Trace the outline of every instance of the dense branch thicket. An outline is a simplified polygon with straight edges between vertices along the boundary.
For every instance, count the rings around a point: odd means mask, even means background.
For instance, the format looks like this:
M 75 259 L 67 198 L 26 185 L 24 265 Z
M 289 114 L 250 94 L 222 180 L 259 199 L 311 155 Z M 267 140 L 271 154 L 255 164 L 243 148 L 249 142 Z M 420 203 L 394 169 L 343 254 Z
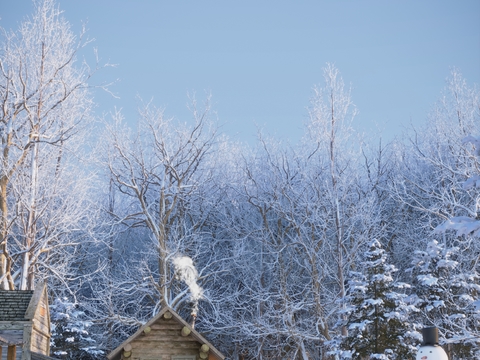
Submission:
M 84 145 L 85 130 L 90 128 L 91 99 L 88 94 L 89 68 L 75 62 L 80 46 L 52 0 L 36 2 L 36 12 L 16 33 L 4 32 L 0 61 L 0 163 L 0 289 L 32 289 L 36 279 L 48 277 L 57 327 L 55 353 L 66 358 L 101 358 L 165 305 L 174 307 L 231 359 L 364 359 L 366 355 L 381 359 L 403 359 L 414 354 L 420 327 L 435 325 L 451 359 L 480 358 L 480 91 L 467 85 L 457 69 L 452 72 L 441 97 L 424 126 L 413 128 L 400 139 L 386 143 L 379 137 L 370 143 L 355 132 L 355 107 L 336 67 L 326 65 L 323 84 L 314 89 L 304 137 L 297 145 L 288 145 L 260 135 L 254 148 L 233 143 L 221 135 L 211 116 L 209 101 L 200 107 L 192 100 L 192 122 L 169 119 L 151 103 L 141 108 L 137 126 L 117 112 L 105 122 L 98 147 Z M 189 265 L 196 284 L 186 281 L 180 264 Z M 74 342 L 62 341 L 62 333 L 69 333 Z M 77 309 L 69 322 L 65 309 Z

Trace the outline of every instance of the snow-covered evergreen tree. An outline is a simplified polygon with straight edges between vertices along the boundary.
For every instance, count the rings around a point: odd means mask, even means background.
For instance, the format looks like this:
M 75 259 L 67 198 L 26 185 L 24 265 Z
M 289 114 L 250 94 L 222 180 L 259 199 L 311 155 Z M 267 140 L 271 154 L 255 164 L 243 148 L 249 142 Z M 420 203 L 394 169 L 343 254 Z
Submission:
M 415 304 L 421 311 L 425 325 L 433 325 L 439 328 L 440 341 L 451 358 L 458 359 L 467 359 L 480 358 L 480 310 L 477 299 L 480 292 L 479 282 L 480 278 L 478 273 L 474 268 L 469 271 L 461 267 L 459 261 L 463 251 L 459 247 L 447 248 L 439 244 L 436 240 L 431 240 L 427 246 L 426 251 L 417 251 L 412 271 L 415 294 Z
M 338 357 L 344 359 L 404 359 L 413 358 L 420 338 L 415 326 L 408 322 L 409 314 L 418 310 L 415 307 L 407 304 L 405 290 L 409 285 L 394 281 L 393 276 L 397 269 L 387 262 L 387 255 L 378 240 L 373 240 L 364 255 L 363 272 L 352 272 L 348 284 L 347 294 L 344 300 L 347 317 L 346 323 L 340 325 L 347 326 L 348 335 L 342 338 L 338 348 L 335 352 Z
M 58 297 L 50 307 L 52 327 L 51 352 L 56 358 L 63 359 L 76 359 L 93 360 L 103 358 L 104 352 L 96 347 L 96 341 L 89 336 L 88 328 L 92 325 L 91 321 L 85 320 L 86 317 L 84 312 L 78 309 L 77 305 L 71 302 L 66 298 L 60 299 Z

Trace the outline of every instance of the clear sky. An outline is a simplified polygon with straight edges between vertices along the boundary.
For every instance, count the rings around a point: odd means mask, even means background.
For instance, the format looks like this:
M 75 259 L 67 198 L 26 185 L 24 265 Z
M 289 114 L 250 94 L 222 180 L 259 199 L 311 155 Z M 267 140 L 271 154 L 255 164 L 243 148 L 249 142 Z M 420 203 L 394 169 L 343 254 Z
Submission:
M 308 118 L 307 109 L 314 85 L 322 83 L 322 69 L 327 62 L 336 64 L 346 84 L 352 85 L 352 98 L 359 112 L 355 126 L 359 131 L 374 132 L 379 126 L 387 140 L 402 132 L 402 127 L 423 122 L 429 110 L 439 96 L 452 67 L 458 67 L 469 84 L 480 84 L 480 0 L 314 0 L 297 1 L 269 0 L 244 0 L 240 1 L 202 0 L 165 1 L 158 0 L 58 0 L 61 10 L 77 32 L 84 20 L 103 61 L 118 64 L 116 68 L 105 69 L 93 80 L 97 82 L 119 80 L 111 89 L 121 98 L 115 99 L 103 94 L 97 94 L 98 114 L 120 107 L 128 120 L 136 118 L 137 96 L 165 108 L 166 115 L 188 120 L 192 117 L 186 108 L 188 92 L 195 92 L 199 101 L 205 98 L 205 92 L 212 93 L 213 107 L 225 132 L 233 139 L 253 143 L 258 125 L 268 133 L 293 142 L 301 137 L 303 124 Z M 32 12 L 31 0 L 0 0 L 0 27 L 15 29 L 23 17 Z

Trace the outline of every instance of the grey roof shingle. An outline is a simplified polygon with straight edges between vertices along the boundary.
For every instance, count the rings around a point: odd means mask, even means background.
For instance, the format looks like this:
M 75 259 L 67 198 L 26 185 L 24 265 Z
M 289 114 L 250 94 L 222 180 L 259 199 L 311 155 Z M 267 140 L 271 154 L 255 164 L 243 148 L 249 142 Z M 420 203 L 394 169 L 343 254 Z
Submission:
M 26 290 L 13 290 L 15 291 L 0 290 L 0 321 L 25 321 L 25 314 L 34 291 Z

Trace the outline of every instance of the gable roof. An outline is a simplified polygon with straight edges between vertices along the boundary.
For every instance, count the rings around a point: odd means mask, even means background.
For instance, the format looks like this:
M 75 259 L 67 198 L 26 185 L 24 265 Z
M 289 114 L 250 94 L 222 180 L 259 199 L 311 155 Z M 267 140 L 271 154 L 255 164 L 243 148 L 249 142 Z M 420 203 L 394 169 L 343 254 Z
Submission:
M 179 323 L 188 328 L 191 332 L 189 336 L 191 336 L 197 341 L 201 343 L 209 346 L 211 352 L 217 357 L 222 360 L 226 357 L 219 351 L 189 324 L 178 314 L 174 310 L 168 306 L 164 306 L 160 312 L 150 320 L 142 326 L 131 336 L 110 353 L 106 356 L 110 360 L 116 359 L 120 355 L 122 350 L 124 346 L 132 341 L 138 337 L 142 334 L 145 328 L 149 327 L 160 319 L 167 311 L 171 313 L 173 318 Z

